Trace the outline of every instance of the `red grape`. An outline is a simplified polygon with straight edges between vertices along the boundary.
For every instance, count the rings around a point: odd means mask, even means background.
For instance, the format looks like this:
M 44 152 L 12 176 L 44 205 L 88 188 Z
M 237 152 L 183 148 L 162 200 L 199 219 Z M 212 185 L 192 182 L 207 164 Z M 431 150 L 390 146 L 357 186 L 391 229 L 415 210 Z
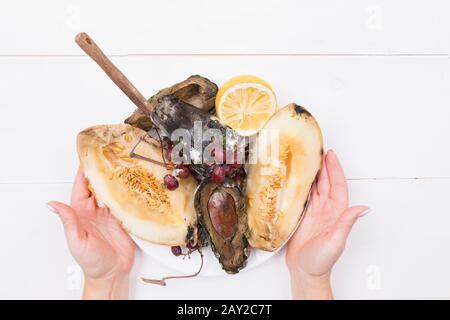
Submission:
M 172 191 L 178 188 L 179 185 L 178 180 L 172 175 L 168 174 L 164 176 L 164 183 L 166 186 L 168 190 Z
M 215 166 L 214 167 L 211 176 L 211 178 L 212 182 L 216 183 L 220 183 L 224 181 L 226 174 L 226 173 L 222 166 L 217 165 Z
M 189 169 L 188 166 L 184 165 L 183 165 L 179 166 L 179 168 L 180 170 L 178 176 L 182 179 L 188 178 L 190 175 L 191 174 Z
M 180 256 L 182 254 L 182 250 L 180 246 L 172 246 L 171 248 L 172 254 L 174 254 L 176 256 Z

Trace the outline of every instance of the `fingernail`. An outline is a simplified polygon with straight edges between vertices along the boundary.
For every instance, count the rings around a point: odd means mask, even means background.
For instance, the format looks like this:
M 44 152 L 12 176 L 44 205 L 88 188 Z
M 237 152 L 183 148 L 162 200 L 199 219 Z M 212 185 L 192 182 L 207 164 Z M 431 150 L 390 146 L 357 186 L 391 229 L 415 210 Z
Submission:
M 59 213 L 48 203 L 46 203 L 47 208 L 54 213 Z
M 329 149 L 327 153 L 327 155 L 333 154 L 336 155 L 335 151 L 333 149 Z
M 361 213 L 358 217 L 362 217 L 366 215 L 371 212 L 371 210 L 369 207 L 368 209 Z

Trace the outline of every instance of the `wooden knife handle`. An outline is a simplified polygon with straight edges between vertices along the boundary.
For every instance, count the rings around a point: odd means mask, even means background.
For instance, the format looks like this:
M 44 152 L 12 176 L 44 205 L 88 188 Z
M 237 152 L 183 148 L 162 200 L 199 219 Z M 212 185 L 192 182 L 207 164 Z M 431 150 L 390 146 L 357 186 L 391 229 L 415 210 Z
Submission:
M 75 41 L 87 55 L 93 59 L 104 71 L 109 77 L 130 99 L 138 108 L 146 114 L 149 114 L 150 110 L 148 110 L 146 99 L 127 78 L 109 59 L 87 33 L 81 32 L 75 36 Z

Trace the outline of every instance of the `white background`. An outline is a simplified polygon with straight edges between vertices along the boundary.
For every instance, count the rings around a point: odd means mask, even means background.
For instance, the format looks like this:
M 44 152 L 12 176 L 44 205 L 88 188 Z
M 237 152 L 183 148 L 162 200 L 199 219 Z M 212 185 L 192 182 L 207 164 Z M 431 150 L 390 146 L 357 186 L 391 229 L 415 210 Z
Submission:
M 340 155 L 349 180 L 352 204 L 368 204 L 373 212 L 359 221 L 352 232 L 345 252 L 333 271 L 333 287 L 337 298 L 450 298 L 450 211 L 449 206 L 450 178 L 450 58 L 450 2 L 445 0 L 410 0 L 284 1 L 238 0 L 216 1 L 199 0 L 155 1 L 33 1 L 17 0 L 0 2 L 0 134 L 2 145 L 0 164 L 0 298 L 40 298 L 75 299 L 80 297 L 82 281 L 79 270 L 68 252 L 60 222 L 44 205 L 51 199 L 68 200 L 73 176 L 76 170 L 75 136 L 81 129 L 96 124 L 121 122 L 135 107 L 72 41 L 78 31 L 87 31 L 145 95 L 151 96 L 159 89 L 180 81 L 192 74 L 201 74 L 220 84 L 236 74 L 257 74 L 273 85 L 282 104 L 294 101 L 308 108 L 318 120 L 324 132 L 327 147 L 332 147 Z M 137 254 L 130 297 L 138 299 L 187 298 L 227 299 L 254 298 L 280 299 L 290 298 L 289 281 L 282 251 L 265 264 L 250 272 L 220 278 L 173 281 L 166 287 L 147 286 L 138 280 L 139 276 L 154 277 L 171 273 L 141 253 Z

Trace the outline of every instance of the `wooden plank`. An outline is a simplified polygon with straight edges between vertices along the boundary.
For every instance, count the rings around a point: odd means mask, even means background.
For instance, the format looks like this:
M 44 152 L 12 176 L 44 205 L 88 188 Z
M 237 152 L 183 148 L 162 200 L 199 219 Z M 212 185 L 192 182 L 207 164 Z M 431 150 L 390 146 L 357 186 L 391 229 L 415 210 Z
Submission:
M 141 1 L 118 2 L 103 0 L 99 1 L 73 0 L 54 1 L 50 0 L 36 1 L 19 0 L 2 3 L 0 11 L 0 32 L 4 45 L 0 49 L 1 55 L 82 54 L 71 40 L 78 31 L 88 31 L 105 49 L 110 54 L 256 54 L 448 54 L 450 47 L 450 21 L 448 17 L 450 6 L 449 1 L 403 0 L 394 1 L 380 0 L 349 0 L 344 4 L 331 0 L 321 0 L 306 3 L 294 0 L 279 1 L 273 0 L 230 0 L 225 3 L 205 0 Z
M 0 277 L 3 284 L 0 288 L 0 298 L 5 299 L 79 299 L 82 284 L 76 263 L 69 253 L 64 236 L 63 229 L 56 215 L 48 210 L 45 204 L 51 198 L 68 199 L 71 185 L 0 185 L 2 196 L 2 211 L 4 232 L 0 235 L 1 242 L 0 259 L 5 262 L 2 266 Z
M 218 57 L 133 57 L 113 58 L 115 62 L 145 95 L 150 96 L 158 90 L 181 80 L 192 74 L 201 74 L 220 84 L 235 74 L 258 74 L 272 84 L 278 94 L 280 106 L 294 101 L 308 108 L 318 120 L 323 130 L 327 147 L 333 148 L 341 155 L 348 178 L 383 178 L 450 177 L 450 150 L 441 147 L 448 144 L 450 111 L 450 91 L 448 86 L 450 78 L 450 60 L 442 57 Z M 70 182 L 77 166 L 75 140 L 77 132 L 89 126 L 107 123 L 120 123 L 135 108 L 128 99 L 102 72 L 92 61 L 85 57 L 2 57 L 0 61 L 0 69 L 3 75 L 0 79 L 0 95 L 2 99 L 0 117 L 3 121 L 0 130 L 4 155 L 0 169 L 0 183 Z
M 346 250 L 342 258 L 336 266 L 333 279 L 336 296 L 343 298 L 358 299 L 393 299 L 450 298 L 448 269 L 450 265 L 450 258 L 447 253 L 450 240 L 448 229 L 450 222 L 450 214 L 446 200 L 450 184 L 450 179 L 435 180 L 397 181 L 357 181 L 350 183 L 350 192 L 353 204 L 366 203 L 372 208 L 372 212 L 357 223 L 348 241 Z
M 450 298 L 448 270 L 450 266 L 448 252 L 450 215 L 447 208 L 447 194 L 450 187 L 450 179 L 433 180 L 379 181 L 350 181 L 351 204 L 366 203 L 372 208 L 372 212 L 358 221 L 348 241 L 346 251 L 333 272 L 333 287 L 337 298 L 361 299 L 384 298 Z M 79 298 L 81 286 L 73 259 L 69 255 L 60 223 L 55 215 L 45 207 L 44 203 L 52 199 L 69 200 L 71 184 L 18 184 L 14 185 L 1 185 L 3 219 L 2 223 L 0 259 L 9 262 L 2 265 L 0 298 Z M 232 276 L 173 281 L 165 288 L 143 284 L 138 280 L 139 276 L 156 277 L 171 272 L 141 253 L 137 257 L 132 279 L 131 296 L 137 299 L 275 299 L 290 298 L 289 277 L 284 264 L 284 252 L 280 252 L 266 263 L 250 272 Z

